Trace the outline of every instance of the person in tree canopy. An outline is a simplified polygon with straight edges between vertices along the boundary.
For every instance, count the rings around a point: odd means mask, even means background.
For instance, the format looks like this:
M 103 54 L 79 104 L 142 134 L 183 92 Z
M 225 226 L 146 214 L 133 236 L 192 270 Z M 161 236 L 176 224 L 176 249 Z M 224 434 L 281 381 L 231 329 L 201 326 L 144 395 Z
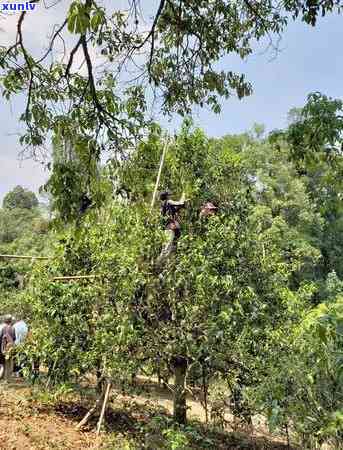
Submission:
M 202 205 L 200 213 L 200 218 L 205 217 L 212 216 L 216 214 L 218 210 L 218 206 L 217 208 L 212 202 L 206 202 L 206 203 Z
M 160 194 L 160 200 L 162 201 L 161 212 L 163 216 L 168 216 L 169 219 L 176 220 L 178 219 L 178 214 L 181 209 L 185 208 L 186 202 L 183 194 L 180 200 L 178 201 L 177 201 L 170 199 L 170 193 L 167 191 L 165 191 Z
M 166 217 L 166 232 L 168 236 L 167 241 L 162 250 L 157 260 L 157 267 L 160 268 L 170 255 L 176 248 L 176 240 L 180 237 L 181 233 L 181 229 L 179 221 L 179 213 L 181 209 L 185 208 L 186 202 L 183 194 L 179 201 L 171 200 L 169 191 L 165 191 L 160 194 L 160 199 L 162 203 L 161 210 L 162 217 Z
M 179 221 L 179 214 L 180 210 L 186 207 L 186 201 L 183 194 L 179 201 L 171 200 L 169 191 L 165 191 L 160 194 L 160 200 L 162 201 L 161 212 L 162 216 L 167 218 L 166 225 L 166 230 L 168 235 L 168 239 L 157 260 L 157 267 L 160 268 L 172 252 L 176 250 L 176 243 L 181 234 L 181 229 Z M 208 201 L 202 205 L 199 216 L 201 218 L 206 218 L 215 215 L 218 211 L 218 207 L 211 202 Z

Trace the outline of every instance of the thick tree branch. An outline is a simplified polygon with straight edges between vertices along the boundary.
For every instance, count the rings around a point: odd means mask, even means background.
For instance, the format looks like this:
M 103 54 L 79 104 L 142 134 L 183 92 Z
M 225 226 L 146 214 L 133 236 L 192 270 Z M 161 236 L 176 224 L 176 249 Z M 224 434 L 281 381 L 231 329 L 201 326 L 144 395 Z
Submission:
M 125 125 L 121 120 L 114 116 L 102 106 L 99 100 L 96 88 L 93 72 L 92 62 L 89 53 L 87 43 L 86 36 L 87 35 L 83 34 L 80 39 L 87 67 L 89 85 L 92 98 L 95 107 L 100 115 L 101 120 L 110 128 L 111 128 L 106 118 L 107 115 L 110 118 L 115 122 L 119 123 L 121 125 Z
M 29 126 L 29 113 L 31 101 L 33 85 L 33 77 L 34 79 L 32 64 L 31 66 L 30 58 L 23 43 L 22 26 L 26 14 L 25 10 L 20 16 L 17 27 L 17 45 L 21 48 L 26 65 L 29 72 L 30 79 L 29 80 L 28 94 L 25 112 L 25 118 Z

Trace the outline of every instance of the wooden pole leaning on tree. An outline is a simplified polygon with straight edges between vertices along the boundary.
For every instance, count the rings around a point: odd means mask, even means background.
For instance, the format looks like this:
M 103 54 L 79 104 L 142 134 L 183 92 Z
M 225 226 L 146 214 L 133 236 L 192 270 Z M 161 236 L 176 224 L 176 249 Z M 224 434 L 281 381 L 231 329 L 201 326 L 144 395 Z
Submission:
M 107 385 L 103 403 L 101 413 L 97 426 L 97 432 L 96 430 L 97 435 L 99 435 L 105 412 L 107 403 L 109 396 L 111 387 L 111 383 L 109 382 L 108 381 Z
M 109 398 L 111 386 L 111 382 L 107 381 L 106 391 L 97 399 L 92 407 L 83 418 L 77 425 L 75 428 L 76 430 L 80 430 L 88 421 L 92 415 L 98 411 L 101 404 L 102 404 L 100 415 L 97 423 L 97 427 L 96 434 L 99 435 L 100 433 L 101 427 L 104 417 L 106 409 L 106 406 Z
M 93 415 L 100 405 L 101 399 L 102 398 L 98 398 L 91 409 L 90 409 L 80 422 L 78 424 L 75 428 L 77 430 L 79 430 L 88 422 L 89 418 Z
M 54 258 L 52 257 L 35 256 L 25 255 L 16 255 L 0 254 L 0 260 L 3 259 L 18 259 L 39 260 L 51 260 Z M 50 280 L 53 281 L 65 281 L 83 279 L 90 279 L 95 278 L 101 276 L 99 275 L 76 275 L 74 276 L 65 276 L 55 277 Z
M 165 157 L 169 143 L 169 137 L 167 137 L 163 150 L 161 157 L 158 173 L 154 190 L 151 204 L 150 209 L 150 213 L 152 212 L 156 199 L 156 197 L 160 181 L 162 170 L 164 163 Z

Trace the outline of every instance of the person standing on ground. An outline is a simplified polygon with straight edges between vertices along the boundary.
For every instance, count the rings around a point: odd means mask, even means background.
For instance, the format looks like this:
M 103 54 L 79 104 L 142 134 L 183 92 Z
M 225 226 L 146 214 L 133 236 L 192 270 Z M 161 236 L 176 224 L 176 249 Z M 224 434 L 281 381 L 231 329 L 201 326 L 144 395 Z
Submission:
M 1 340 L 0 343 L 0 381 L 3 377 L 4 373 L 4 356 L 1 351 Z M 0 328 L 0 335 L 2 330 L 5 325 L 3 321 L 3 319 L 1 319 Z
M 28 327 L 24 320 L 16 320 L 13 326 L 15 331 L 16 338 L 15 343 L 16 346 L 23 343 L 28 333 Z
M 28 333 L 28 327 L 24 320 L 21 320 L 23 319 L 15 321 L 13 328 L 14 327 L 16 337 L 15 344 L 16 347 L 20 345 L 24 342 L 26 337 Z M 15 368 L 15 372 L 16 372 L 18 377 L 21 373 L 21 371 L 23 364 L 22 355 L 20 355 L 20 351 L 16 358 Z
M 1 352 L 4 357 L 4 376 L 5 380 L 9 380 L 13 372 L 13 366 L 14 362 L 13 361 L 12 350 L 15 344 L 16 338 L 15 330 L 13 324 L 13 320 L 11 316 L 7 315 L 4 319 L 4 325 L 0 333 L 0 346 Z

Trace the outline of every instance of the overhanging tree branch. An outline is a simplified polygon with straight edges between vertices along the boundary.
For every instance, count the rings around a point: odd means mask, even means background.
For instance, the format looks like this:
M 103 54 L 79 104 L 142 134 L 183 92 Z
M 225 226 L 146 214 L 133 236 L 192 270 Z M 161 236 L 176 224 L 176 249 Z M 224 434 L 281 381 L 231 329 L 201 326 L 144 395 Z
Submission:
M 65 27 L 68 21 L 68 19 L 65 19 L 61 26 L 59 27 L 58 28 L 52 36 L 49 46 L 48 50 L 46 52 L 37 62 L 37 64 L 39 64 L 46 59 L 46 58 L 52 50 L 53 48 L 54 42 L 57 36 L 59 36 L 61 32 Z
M 163 11 L 166 1 L 167 0 L 161 0 L 159 7 L 156 14 L 151 28 L 150 31 L 146 37 L 140 45 L 135 47 L 136 50 L 140 50 L 148 41 L 152 36 L 153 39 L 151 40 L 154 40 L 154 36 L 157 24 L 158 24 L 158 21 Z
M 65 74 L 65 78 L 69 78 L 68 77 L 70 73 L 70 70 L 72 66 L 74 57 L 82 43 L 82 37 L 84 36 L 81 36 L 76 44 L 73 48 L 70 54 L 69 60 L 66 69 Z

